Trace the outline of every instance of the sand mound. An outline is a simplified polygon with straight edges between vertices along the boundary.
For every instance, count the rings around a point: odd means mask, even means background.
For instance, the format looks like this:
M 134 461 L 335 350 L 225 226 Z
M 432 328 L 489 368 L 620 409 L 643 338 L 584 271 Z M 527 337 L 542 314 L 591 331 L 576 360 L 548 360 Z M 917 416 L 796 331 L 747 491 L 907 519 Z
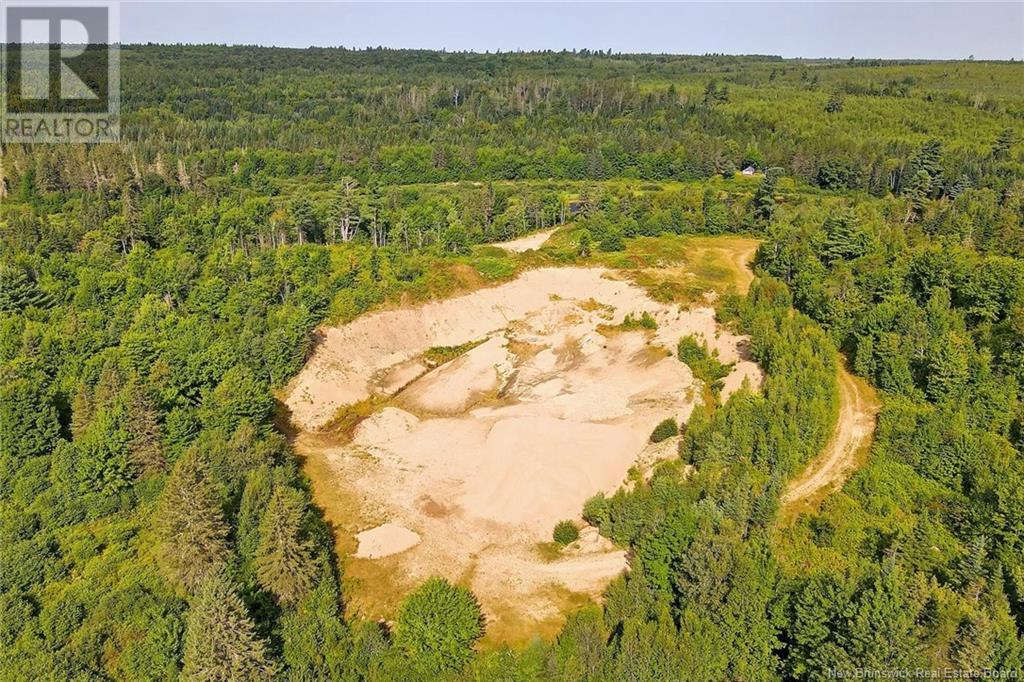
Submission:
M 357 534 L 358 548 L 354 557 L 371 559 L 385 557 L 402 552 L 420 543 L 420 536 L 414 532 L 396 524 L 388 523 Z
M 414 415 L 403 410 L 391 407 L 385 407 L 358 424 L 353 435 L 353 444 L 365 446 L 370 446 L 390 441 L 395 438 L 407 433 L 421 421 Z
M 761 374 L 744 354 L 745 339 L 717 326 L 712 308 L 685 310 L 652 301 L 643 290 L 600 269 L 550 268 L 530 271 L 507 284 L 411 310 L 392 310 L 364 316 L 343 327 L 326 330 L 325 339 L 292 386 L 287 402 L 298 425 L 310 431 L 322 426 L 341 406 L 378 394 L 392 395 L 391 404 L 358 424 L 350 444 L 328 450 L 306 450 L 306 457 L 326 457 L 337 474 L 337 484 L 351 490 L 363 508 L 394 522 L 360 534 L 357 557 L 374 558 L 402 551 L 400 572 L 417 580 L 436 574 L 470 582 L 490 618 L 542 619 L 552 611 L 551 584 L 596 596 L 626 565 L 626 556 L 590 531 L 558 560 L 545 563 L 535 551 L 536 544 L 549 541 L 556 522 L 578 518 L 585 500 L 599 492 L 611 493 L 623 483 L 630 468 L 674 455 L 673 442 L 653 449 L 648 440 L 654 425 L 669 416 L 685 423 L 701 394 L 688 367 L 673 357 L 679 337 L 693 333 L 704 339 L 723 361 L 737 363 L 725 386 L 733 390 L 748 376 L 756 386 Z M 436 346 L 455 346 L 486 339 L 461 356 L 428 372 L 419 355 Z M 651 312 L 659 325 L 655 331 L 616 328 L 629 313 Z

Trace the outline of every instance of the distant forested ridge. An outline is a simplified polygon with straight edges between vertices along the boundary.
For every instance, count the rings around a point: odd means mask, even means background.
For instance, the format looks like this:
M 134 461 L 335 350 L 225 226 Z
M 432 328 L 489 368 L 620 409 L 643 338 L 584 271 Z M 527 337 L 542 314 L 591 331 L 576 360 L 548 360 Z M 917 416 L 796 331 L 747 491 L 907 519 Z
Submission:
M 124 139 L 118 146 L 4 146 L 0 160 L 0 679 L 149 679 L 820 680 L 837 670 L 927 668 L 1020 670 L 1024 656 L 1024 64 L 990 62 L 791 61 L 776 58 L 575 53 L 457 54 L 418 51 L 149 46 L 122 48 Z M 615 495 L 594 497 L 581 512 L 608 537 L 630 549 L 631 572 L 610 585 L 604 603 L 572 614 L 558 639 L 517 650 L 474 650 L 484 628 L 472 593 L 435 579 L 410 595 L 390 626 L 345 612 L 342 563 L 286 437 L 275 395 L 304 364 L 319 323 L 346 321 L 387 301 L 423 301 L 510 277 L 535 264 L 609 263 L 622 268 L 654 267 L 679 248 L 679 235 L 758 235 L 757 279 L 746 297 L 723 295 L 718 317 L 752 337 L 752 353 L 768 374 L 763 389 L 708 403 L 683 429 L 679 457 Z M 878 388 L 884 404 L 867 464 L 818 508 L 784 519 L 778 500 L 788 481 L 823 447 L 836 421 L 836 367 L 843 362 Z M 518 256 L 484 245 L 555 225 L 565 226 L 542 252 Z M 651 294 L 685 302 L 700 292 L 665 285 Z

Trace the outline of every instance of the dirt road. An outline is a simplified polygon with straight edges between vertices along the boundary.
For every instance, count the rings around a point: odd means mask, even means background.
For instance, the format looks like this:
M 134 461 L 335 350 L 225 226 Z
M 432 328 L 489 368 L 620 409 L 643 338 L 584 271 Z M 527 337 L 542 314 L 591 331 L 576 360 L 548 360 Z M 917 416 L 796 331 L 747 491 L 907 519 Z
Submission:
M 831 491 L 840 487 L 864 460 L 874 431 L 875 421 L 879 406 L 874 390 L 863 380 L 850 374 L 846 369 L 840 366 L 838 376 L 840 404 L 838 420 L 832 437 L 823 452 L 808 464 L 805 470 L 791 482 L 780 500 L 784 511 L 796 511 L 816 505 Z
M 533 233 L 515 240 L 503 242 L 496 242 L 489 245 L 504 249 L 511 252 L 520 253 L 532 250 L 539 249 L 551 236 L 558 228 L 554 228 Z
M 740 275 L 738 283 L 738 291 L 742 294 L 746 294 L 754 278 L 752 264 L 758 248 L 760 244 L 760 239 L 741 247 L 739 246 L 732 250 L 733 260 L 737 271 Z

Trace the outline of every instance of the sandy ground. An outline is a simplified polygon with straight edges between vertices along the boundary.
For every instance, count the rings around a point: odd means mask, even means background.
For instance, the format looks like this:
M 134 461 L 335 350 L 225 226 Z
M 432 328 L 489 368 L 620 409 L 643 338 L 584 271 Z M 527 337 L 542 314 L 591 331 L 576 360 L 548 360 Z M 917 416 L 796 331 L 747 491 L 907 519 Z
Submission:
M 522 237 L 518 239 L 505 242 L 497 242 L 490 245 L 513 252 L 520 253 L 531 250 L 539 249 L 551 236 L 558 228 L 558 227 L 538 232 Z
M 815 504 L 831 491 L 840 488 L 856 468 L 861 455 L 865 454 L 873 434 L 879 405 L 873 390 L 863 381 L 853 376 L 844 368 L 840 366 L 838 377 L 840 404 L 839 414 L 834 433 L 824 451 L 808 465 L 804 472 L 791 481 L 781 500 L 782 506 L 792 508 L 807 504 Z
M 437 346 L 454 346 L 488 337 L 505 328 L 509 323 L 543 311 L 556 298 L 579 302 L 594 300 L 600 309 L 589 314 L 605 324 L 618 324 L 627 313 L 652 312 L 659 324 L 653 342 L 673 351 L 681 335 L 695 334 L 704 338 L 724 362 L 736 362 L 735 376 L 725 382 L 734 385 L 738 376 L 757 376 L 757 367 L 745 354 L 745 340 L 717 326 L 712 308 L 706 306 L 685 310 L 652 301 L 640 287 L 604 276 L 609 272 L 601 268 L 543 268 L 529 271 L 509 283 L 411 309 L 389 310 L 362 316 L 346 326 L 323 329 L 323 339 L 306 366 L 289 386 L 287 401 L 293 424 L 305 430 L 317 430 L 326 424 L 341 407 L 359 402 L 378 392 L 390 395 L 401 389 L 426 369 L 417 359 L 425 350 Z M 562 319 L 552 319 L 549 324 L 563 326 Z
M 359 547 L 354 557 L 371 559 L 384 557 L 399 553 L 419 544 L 420 538 L 418 534 L 394 523 L 387 523 L 372 529 L 361 532 L 356 537 Z
M 553 527 L 560 519 L 578 519 L 585 500 L 600 491 L 611 493 L 621 485 L 632 466 L 675 455 L 675 447 L 653 447 L 647 442 L 654 425 L 668 416 L 685 423 L 701 393 L 688 367 L 674 357 L 675 344 L 682 335 L 697 334 L 736 367 L 725 383 L 734 391 L 746 378 L 759 387 L 761 372 L 745 355 L 746 339 L 717 326 L 712 308 L 683 309 L 653 301 L 636 284 L 611 278 L 601 268 L 547 268 L 528 271 L 510 283 L 412 309 L 381 311 L 324 332 L 324 339 L 291 387 L 286 401 L 300 432 L 295 445 L 304 457 L 327 461 L 334 482 L 359 499 L 358 561 L 384 561 L 403 581 L 392 593 L 436 573 L 469 585 L 481 601 L 491 627 L 502 622 L 545 621 L 562 617 L 558 590 L 598 597 L 608 582 L 627 567 L 626 554 L 592 532 L 553 560 L 543 560 L 537 544 L 550 541 Z M 374 395 L 384 406 L 357 425 L 349 442 L 316 433 L 338 410 Z M 453 346 L 483 340 L 463 355 L 429 371 L 419 356 L 433 346 Z M 658 322 L 657 331 L 617 329 L 628 313 L 650 312 Z

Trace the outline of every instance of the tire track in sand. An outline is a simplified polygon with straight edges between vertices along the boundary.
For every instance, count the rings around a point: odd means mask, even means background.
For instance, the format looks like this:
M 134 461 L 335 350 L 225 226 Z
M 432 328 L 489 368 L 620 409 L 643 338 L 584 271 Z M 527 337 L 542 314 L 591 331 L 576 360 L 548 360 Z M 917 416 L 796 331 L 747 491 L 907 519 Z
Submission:
M 782 511 L 796 511 L 819 504 L 831 491 L 839 489 L 865 459 L 873 436 L 879 404 L 875 391 L 863 380 L 850 374 L 840 363 L 838 370 L 838 386 L 840 402 L 838 419 L 832 436 L 822 453 L 810 462 L 802 473 L 791 481 L 781 499 Z

